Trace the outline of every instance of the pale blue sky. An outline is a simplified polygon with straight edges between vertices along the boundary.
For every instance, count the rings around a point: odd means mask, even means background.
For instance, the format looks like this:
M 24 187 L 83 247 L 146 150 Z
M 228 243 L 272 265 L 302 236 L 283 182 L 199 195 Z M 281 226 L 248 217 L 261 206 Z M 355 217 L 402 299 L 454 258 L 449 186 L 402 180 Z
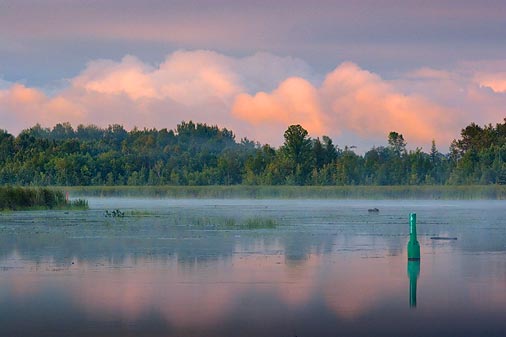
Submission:
M 404 0 L 342 1 L 239 1 L 235 0 L 207 1 L 142 1 L 120 0 L 107 1 L 37 0 L 0 0 L 0 74 L 4 80 L 19 81 L 40 86 L 65 77 L 72 77 L 83 69 L 87 61 L 103 58 L 120 60 L 126 54 L 135 55 L 147 62 L 160 62 L 170 52 L 181 49 L 207 49 L 234 56 L 244 56 L 260 51 L 301 58 L 322 74 L 344 61 L 352 61 L 367 69 L 388 77 L 399 72 L 427 66 L 438 68 L 450 67 L 461 61 L 503 59 L 506 54 L 506 0 L 471 1 L 467 0 L 414 1 Z

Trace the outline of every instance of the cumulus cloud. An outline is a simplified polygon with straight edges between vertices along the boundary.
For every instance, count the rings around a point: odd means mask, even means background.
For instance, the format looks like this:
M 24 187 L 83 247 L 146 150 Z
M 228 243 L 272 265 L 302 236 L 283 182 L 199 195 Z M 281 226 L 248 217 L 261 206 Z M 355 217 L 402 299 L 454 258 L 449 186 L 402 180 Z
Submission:
M 285 125 L 300 123 L 315 135 L 327 134 L 338 135 L 342 130 L 350 131 L 361 137 L 384 137 L 390 131 L 394 130 L 407 134 L 409 138 L 418 143 L 440 137 L 447 140 L 449 136 L 448 131 L 451 121 L 448 117 L 453 112 L 422 97 L 403 94 L 378 76 L 362 69 L 352 63 L 344 63 L 328 74 L 320 86 L 316 87 L 301 78 L 291 78 L 284 81 L 277 89 L 270 93 L 261 92 L 254 95 L 242 94 L 238 96 L 232 110 L 234 115 L 256 125 L 275 123 Z
M 447 109 L 439 106 L 424 98 L 415 94 L 407 95 L 382 79 L 377 75 L 362 69 L 351 63 L 344 63 L 328 75 L 324 82 L 321 90 L 335 123 L 342 123 L 343 127 L 365 137 L 367 135 L 383 137 L 390 131 L 395 130 L 406 134 L 417 143 L 436 137 L 447 138 L 446 131 L 449 125 L 447 117 L 451 112 Z
M 105 60 L 92 60 L 79 75 L 67 80 L 68 85 L 59 91 L 48 96 L 43 90 L 5 81 L 0 83 L 0 127 L 15 133 L 36 123 L 51 126 L 58 122 L 68 121 L 74 124 L 87 123 L 102 125 L 121 123 L 127 128 L 142 127 L 172 128 L 182 120 L 192 120 L 220 125 L 234 130 L 238 135 L 277 145 L 281 144 L 283 132 L 291 124 L 301 124 L 314 137 L 325 134 L 335 138 L 339 144 L 364 144 L 364 151 L 372 145 L 383 145 L 389 131 L 402 132 L 411 146 L 423 146 L 426 150 L 434 138 L 438 144 L 446 145 L 459 134 L 459 130 L 470 122 L 485 123 L 503 121 L 506 101 L 505 71 L 490 71 L 497 68 L 486 64 L 462 64 L 451 70 L 423 68 L 387 80 L 350 62 L 343 63 L 324 76 L 316 75 L 307 64 L 298 59 L 262 53 L 240 58 L 228 56 L 211 51 L 175 51 L 159 64 L 148 64 L 133 56 L 126 56 L 119 61 Z
M 309 76 L 310 72 L 309 68 L 303 61 L 287 57 L 280 57 L 265 53 L 260 53 L 244 58 L 233 58 L 211 51 L 200 50 L 196 51 L 178 51 L 171 54 L 158 66 L 154 67 L 144 63 L 133 56 L 126 56 L 119 62 L 108 60 L 99 60 L 91 62 L 81 74 L 72 80 L 72 86 L 103 94 L 124 94 L 134 100 L 149 98 L 163 99 L 168 98 L 178 103 L 188 105 L 197 105 L 209 98 L 216 98 L 228 104 L 235 95 L 241 92 L 273 86 L 288 76 L 296 75 Z
M 74 87 L 83 89 L 90 92 L 94 92 L 103 94 L 116 95 L 124 94 L 133 100 L 144 98 L 155 98 L 157 95 L 150 74 L 153 69 L 136 58 L 131 56 L 126 56 L 118 63 L 108 60 L 97 61 L 90 63 L 84 72 L 71 81 Z
M 7 89 L 0 91 L 0 115 L 2 122 L 1 127 L 10 131 L 15 130 L 19 130 L 21 126 L 29 126 L 42 121 L 46 123 L 53 124 L 63 120 L 79 120 L 83 111 L 73 102 L 62 96 L 48 97 L 42 91 L 19 84 L 14 84 Z
M 289 57 L 280 57 L 266 53 L 259 53 L 243 58 L 234 58 L 210 51 L 178 51 L 171 54 L 159 65 L 150 65 L 133 56 L 126 56 L 119 61 L 105 60 L 94 60 L 77 76 L 68 80 L 68 86 L 50 97 L 41 90 L 4 82 L 0 88 L 0 114 L 2 118 L 2 126 L 12 132 L 17 132 L 38 122 L 48 126 L 61 121 L 69 121 L 73 123 L 93 123 L 101 125 L 112 123 L 121 123 L 128 127 L 174 127 L 177 122 L 189 119 L 231 127 L 236 126 L 231 119 L 229 111 L 234 99 L 238 94 L 275 85 L 287 77 L 295 75 L 309 77 L 309 68 L 303 61 Z
M 281 128 L 291 124 L 303 124 L 310 132 L 317 133 L 327 132 L 327 128 L 323 124 L 323 120 L 325 116 L 320 106 L 319 98 L 317 89 L 304 79 L 296 77 L 292 77 L 282 82 L 279 87 L 270 94 L 263 92 L 259 92 L 253 96 L 245 93 L 238 95 L 231 112 L 237 117 L 257 126 L 264 124 L 278 124 Z
M 506 93 L 506 72 L 497 72 L 493 73 L 480 73 L 476 75 L 476 80 L 479 85 L 485 87 L 492 89 L 496 93 Z

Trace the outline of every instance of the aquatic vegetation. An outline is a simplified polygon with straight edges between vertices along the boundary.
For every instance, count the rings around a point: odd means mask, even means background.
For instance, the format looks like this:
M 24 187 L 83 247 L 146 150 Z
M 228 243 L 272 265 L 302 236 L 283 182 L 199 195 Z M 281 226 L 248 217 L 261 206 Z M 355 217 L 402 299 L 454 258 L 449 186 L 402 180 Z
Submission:
M 154 215 L 153 212 L 152 212 L 145 210 L 131 210 L 126 214 L 127 216 L 138 217 L 143 217 L 152 216 Z
M 506 200 L 506 185 L 474 185 L 456 186 L 444 185 L 418 186 L 414 185 L 404 186 L 269 186 L 265 185 L 251 186 L 235 185 L 237 186 L 99 186 L 65 187 L 75 195 L 90 197 L 134 197 L 177 198 L 196 198 L 205 199 L 209 198 L 222 199 L 242 198 L 247 199 L 369 199 L 373 200 L 392 199 L 418 199 L 437 200 L 441 199 L 452 200 L 488 199 Z
M 73 209 L 78 209 L 85 210 L 89 208 L 88 201 L 84 199 L 82 199 L 78 198 L 80 199 L 71 200 L 65 204 L 69 206 L 68 208 Z
M 247 219 L 244 224 L 243 227 L 244 227 L 248 229 L 272 229 L 277 228 L 278 224 L 274 219 L 266 218 L 254 218 L 252 219 Z
M 6 186 L 4 187 L 0 187 L 0 210 L 16 210 L 39 209 L 88 209 L 88 203 L 85 199 L 68 200 L 62 190 L 46 188 L 36 188 L 18 187 Z
M 257 218 L 238 219 L 230 217 L 199 217 L 189 220 L 187 220 L 190 226 L 197 227 L 220 230 L 243 230 L 266 229 L 273 229 L 277 227 L 278 223 L 274 219 L 261 217 Z

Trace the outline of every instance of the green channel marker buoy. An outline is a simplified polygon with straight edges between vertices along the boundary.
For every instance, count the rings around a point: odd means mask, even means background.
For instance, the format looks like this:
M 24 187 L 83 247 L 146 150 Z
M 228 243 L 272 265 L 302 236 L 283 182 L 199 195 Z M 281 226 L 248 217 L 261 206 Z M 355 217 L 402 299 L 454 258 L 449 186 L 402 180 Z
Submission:
M 420 260 L 420 247 L 419 243 L 417 239 L 416 222 L 416 213 L 410 213 L 409 219 L 410 225 L 410 238 L 407 246 L 408 256 L 408 261 L 416 261 Z

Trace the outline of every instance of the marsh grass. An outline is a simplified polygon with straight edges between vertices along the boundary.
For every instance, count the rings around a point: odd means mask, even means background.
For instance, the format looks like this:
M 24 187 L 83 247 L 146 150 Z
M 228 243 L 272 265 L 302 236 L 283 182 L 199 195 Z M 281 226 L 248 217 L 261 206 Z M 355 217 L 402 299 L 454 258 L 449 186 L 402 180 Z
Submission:
M 229 217 L 207 217 L 201 216 L 199 217 L 177 217 L 174 222 L 175 224 L 199 229 L 220 230 L 243 230 L 266 229 L 273 229 L 279 225 L 274 219 L 268 218 L 251 218 L 241 219 Z
M 166 198 L 206 198 L 229 199 L 233 198 L 256 199 L 369 199 L 394 199 L 445 199 L 449 200 L 494 199 L 502 200 L 506 199 L 506 185 L 478 185 L 456 186 L 427 185 L 419 186 L 415 185 L 397 186 L 261 186 L 234 185 L 230 186 L 107 186 L 65 187 L 75 195 L 99 197 L 143 197 Z
M 152 216 L 156 215 L 152 212 L 145 210 L 131 210 L 125 214 L 126 216 L 137 217 L 146 217 Z
M 31 188 L 23 187 L 1 186 L 0 189 L 0 210 L 30 210 L 53 209 L 81 209 L 79 210 L 88 209 L 88 203 L 86 200 L 82 199 L 67 201 L 64 194 L 61 190 L 46 188 Z
M 64 204 L 62 208 L 67 209 L 85 210 L 89 209 L 88 201 L 84 199 L 79 199 L 72 200 Z
M 274 219 L 266 218 L 255 218 L 251 219 L 247 219 L 244 224 L 245 229 L 272 229 L 277 228 L 278 224 Z

